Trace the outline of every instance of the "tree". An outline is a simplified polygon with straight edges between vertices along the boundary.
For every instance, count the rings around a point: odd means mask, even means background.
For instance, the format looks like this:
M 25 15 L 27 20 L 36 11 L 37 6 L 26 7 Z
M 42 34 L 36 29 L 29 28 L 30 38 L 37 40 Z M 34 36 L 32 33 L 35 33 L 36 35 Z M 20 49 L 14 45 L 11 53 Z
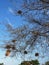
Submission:
M 0 65 L 3 65 L 3 63 L 0 63 Z
M 25 61 L 20 64 L 21 65 L 39 65 L 39 64 L 38 60 L 32 60 L 30 61 Z
M 23 17 L 24 19 L 22 20 L 26 20 L 25 21 L 29 23 L 27 24 L 14 29 L 13 26 L 8 23 L 5 23 L 5 25 L 7 29 L 7 30 L 9 33 L 10 40 L 9 41 L 5 41 L 3 42 L 7 44 L 2 45 L 4 46 L 1 47 L 7 50 L 5 55 L 8 56 L 9 56 L 10 53 L 13 52 L 11 55 L 12 57 L 16 55 L 17 52 L 23 53 L 24 55 L 29 54 L 27 53 L 31 51 L 27 50 L 28 46 L 30 50 L 30 48 L 34 49 L 34 48 L 38 41 L 42 48 L 44 47 L 45 50 L 44 52 L 46 53 L 47 48 L 48 50 L 49 44 L 49 0 L 35 0 L 37 1 L 29 0 L 25 0 L 18 1 L 16 0 L 17 2 L 14 1 L 13 3 L 21 2 L 22 1 L 22 2 L 20 7 L 22 8 L 18 9 L 16 8 L 18 7 L 16 3 L 16 7 L 14 11 L 14 9 L 12 10 L 14 14 L 14 15 Z M 46 42 L 45 45 L 46 46 L 43 46 L 44 41 L 43 43 L 44 38 Z M 38 51 L 35 55 L 35 56 L 39 56 L 39 55 Z M 15 6 L 14 4 L 13 6 Z M 10 11 L 11 13 L 11 10 Z
M 48 60 L 45 64 L 45 65 L 49 65 L 49 61 Z

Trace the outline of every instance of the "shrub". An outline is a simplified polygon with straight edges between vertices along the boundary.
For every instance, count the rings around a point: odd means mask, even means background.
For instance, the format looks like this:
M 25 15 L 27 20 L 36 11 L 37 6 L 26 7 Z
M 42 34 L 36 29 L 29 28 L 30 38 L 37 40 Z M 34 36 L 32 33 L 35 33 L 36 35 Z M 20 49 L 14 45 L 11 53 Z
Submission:
M 49 65 L 49 61 L 48 60 L 45 64 L 45 65 Z

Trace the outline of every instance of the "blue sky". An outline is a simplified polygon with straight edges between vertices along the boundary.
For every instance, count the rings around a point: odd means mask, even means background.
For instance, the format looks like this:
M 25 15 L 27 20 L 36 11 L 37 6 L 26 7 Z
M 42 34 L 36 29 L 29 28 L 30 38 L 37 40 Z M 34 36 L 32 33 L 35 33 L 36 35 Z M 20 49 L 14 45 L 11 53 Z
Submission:
M 25 24 L 25 22 L 22 22 L 22 18 L 19 17 L 21 16 L 16 16 L 11 13 L 13 12 L 8 11 L 12 8 L 13 8 L 12 4 L 8 1 L 10 0 L 0 0 L 0 24 L 1 22 L 0 29 L 0 44 L 4 43 L 1 41 L 4 40 L 8 39 L 9 38 L 4 36 L 7 35 L 5 31 L 4 21 L 5 22 L 7 23 L 8 22 L 14 26 L 12 27 L 17 27 L 21 25 Z M 6 65 L 14 65 L 20 63 L 22 59 L 20 58 L 17 59 L 13 58 L 11 59 L 10 57 L 6 58 L 5 59 L 5 55 L 3 54 L 5 54 L 5 50 L 1 49 L 0 50 L 0 63 L 4 63 Z M 15 62 L 15 60 L 16 60 L 16 61 Z
M 0 0 L 0 23 L 2 23 L 0 26 L 0 44 L 4 43 L 1 41 L 4 40 L 4 35 L 8 35 L 6 33 L 8 32 L 5 32 L 5 26 L 3 25 L 5 21 L 7 23 L 8 22 L 14 26 L 12 27 L 16 27 L 15 28 L 19 26 L 25 24 L 29 24 L 22 20 L 23 18 L 19 16 L 15 16 L 13 13 L 12 9 L 14 8 L 15 9 L 13 5 L 8 1 L 10 0 Z M 9 57 L 5 58 L 5 57 L 4 53 L 5 55 L 5 50 L 1 49 L 3 50 L 0 49 L 0 63 L 2 63 L 2 62 L 6 65 L 16 65 L 23 60 L 21 58 L 20 59 L 21 55 L 18 55 L 17 58 L 12 58 L 12 59 Z M 37 12 L 39 11 L 33 11 L 33 15 L 37 13 L 38 14 L 34 16 L 36 20 L 37 19 L 41 19 L 43 17 L 42 14 L 40 14 L 44 11 Z M 34 56 L 34 53 L 38 50 L 34 50 L 33 56 L 32 54 L 30 54 L 28 54 L 28 57 L 27 55 L 26 58 L 27 60 L 28 58 L 29 55 L 29 57 L 30 60 L 30 55 L 31 55 L 32 59 L 34 57 L 36 59 Z M 45 61 L 48 59 L 49 59 L 48 56 L 44 59 L 42 60 Z M 17 7 L 21 5 L 19 1 L 20 0 L 18 0 L 19 4 L 17 2 L 18 6 L 15 7 Z M 40 46 L 40 44 L 38 48 L 39 48 L 40 48 L 39 51 L 38 51 L 39 53 L 41 49 Z M 41 61 L 42 63 L 41 59 L 42 58 L 37 58 Z M 8 37 L 5 37 L 6 40 Z M 19 8 L 18 7 L 18 9 L 19 9 Z M 40 16 L 39 17 L 39 15 L 40 15 Z M 42 16 L 42 17 L 41 18 L 41 16 Z M 41 53 L 41 55 L 42 55 L 42 54 Z M 19 57 L 19 58 L 18 59 L 18 57 Z M 16 60 L 16 61 L 15 62 L 15 60 Z M 40 13 L 40 12 L 41 12 L 41 13 Z
M 0 1 L 0 24 L 1 22 L 0 29 L 0 33 L 1 31 L 0 36 L 2 36 L 6 33 L 4 31 L 5 29 L 4 22 L 7 23 L 7 22 L 11 24 L 12 26 L 16 28 L 17 27 L 26 23 L 23 21 L 22 23 L 22 18 L 20 16 L 16 16 L 12 13 L 10 9 L 14 8 L 13 7 L 13 6 L 9 0 L 3 0 L 5 1 L 1 0 Z
M 0 0 L 0 23 L 2 23 L 0 26 L 0 44 L 2 44 L 1 40 L 4 40 L 4 35 L 7 34 L 4 32 L 5 27 L 2 24 L 6 21 L 7 22 L 7 20 L 9 20 L 8 22 L 11 23 L 15 27 L 19 26 L 19 25 L 22 25 L 23 23 L 20 23 L 20 21 L 23 21 L 20 19 L 20 17 L 13 16 L 12 13 L 9 12 L 9 9 L 11 7 L 11 5 L 10 3 L 9 0 Z M 4 58 L 5 56 L 4 54 L 5 54 L 5 51 L 4 50 L 0 50 L 0 63 L 2 63 L 3 62 L 5 65 L 14 65 L 18 63 L 18 61 L 16 62 L 14 58 L 12 59 L 11 58 Z M 19 18 L 19 21 L 18 18 Z M 3 23 L 2 22 L 3 22 Z M 19 23 L 20 23 L 20 24 Z
M 11 8 L 12 10 L 13 6 L 10 2 L 10 0 L 3 0 L 5 1 L 1 0 L 0 1 L 0 19 L 1 23 L 3 21 L 5 21 L 5 19 L 9 19 L 12 24 L 16 24 L 16 22 L 18 26 L 20 22 L 20 24 L 22 24 L 21 20 L 22 21 L 19 16 L 19 20 L 18 17 L 13 15 L 9 10 Z

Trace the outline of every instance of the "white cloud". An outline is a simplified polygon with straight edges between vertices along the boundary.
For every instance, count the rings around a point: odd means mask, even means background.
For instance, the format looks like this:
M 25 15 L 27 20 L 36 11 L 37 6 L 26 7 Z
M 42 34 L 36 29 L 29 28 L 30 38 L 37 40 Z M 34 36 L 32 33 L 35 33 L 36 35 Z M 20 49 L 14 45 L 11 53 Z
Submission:
M 14 13 L 13 9 L 9 8 L 8 7 L 8 11 L 12 13 L 13 15 Z

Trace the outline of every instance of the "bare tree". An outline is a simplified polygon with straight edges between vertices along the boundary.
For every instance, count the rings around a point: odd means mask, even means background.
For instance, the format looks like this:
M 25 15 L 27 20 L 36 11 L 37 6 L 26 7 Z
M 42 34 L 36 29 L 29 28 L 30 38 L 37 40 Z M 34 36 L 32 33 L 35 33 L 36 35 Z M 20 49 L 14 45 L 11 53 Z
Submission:
M 22 0 L 16 1 L 18 0 L 14 1 L 15 0 L 11 1 L 15 4 L 12 6 L 15 6 L 15 11 L 13 8 L 12 11 L 14 14 L 14 15 L 24 17 L 23 21 L 24 19 L 27 23 L 28 21 L 28 25 L 24 25 L 17 28 L 13 28 L 9 23 L 5 23 L 7 24 L 5 25 L 7 29 L 7 31 L 11 34 L 9 35 L 10 39 L 9 41 L 5 41 L 3 42 L 7 44 L 2 45 L 1 47 L 7 50 L 6 52 L 6 56 L 7 56 L 12 52 L 14 52 L 10 55 L 15 56 L 17 52 L 23 53 L 26 54 L 31 51 L 27 50 L 28 45 L 30 50 L 30 48 L 34 49 L 34 48 L 38 41 L 40 45 L 41 43 L 41 47 L 43 48 L 43 44 L 42 41 L 43 43 L 43 38 L 45 38 L 46 42 L 45 44 L 47 44 L 45 48 L 45 53 L 46 51 L 49 46 L 49 0 L 34 0 L 36 1 L 32 0 Z M 17 2 L 21 3 L 19 2 L 23 1 L 22 2 L 20 7 L 22 8 L 17 9 L 18 5 L 17 7 Z M 34 55 L 39 56 L 39 54 L 37 53 Z M 10 11 L 11 13 L 11 10 Z

